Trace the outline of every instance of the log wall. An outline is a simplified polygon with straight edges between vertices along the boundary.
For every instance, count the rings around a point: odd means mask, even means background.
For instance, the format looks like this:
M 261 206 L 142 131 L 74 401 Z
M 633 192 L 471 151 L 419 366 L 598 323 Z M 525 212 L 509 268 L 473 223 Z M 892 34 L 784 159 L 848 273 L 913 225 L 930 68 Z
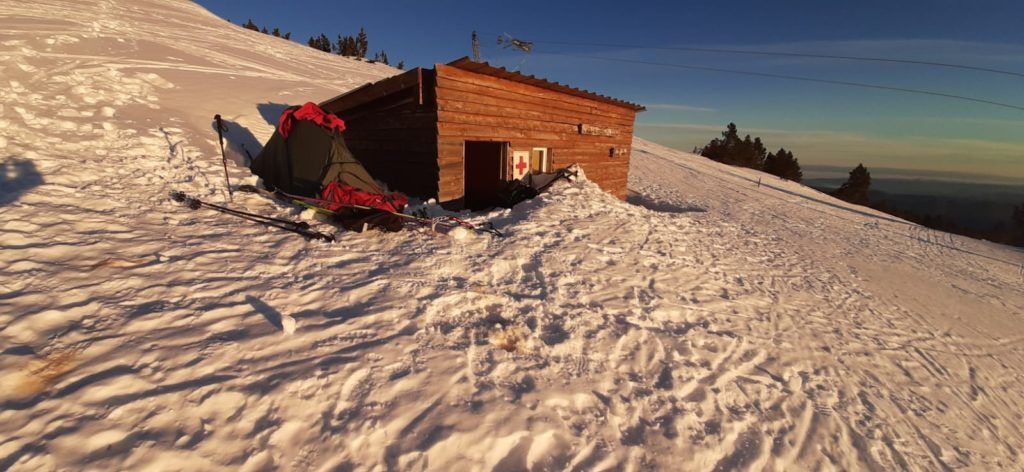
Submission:
M 621 199 L 625 199 L 635 110 L 617 106 L 439 64 L 436 68 L 437 157 L 439 173 L 438 189 L 440 202 L 463 198 L 463 141 L 506 141 L 510 143 L 510 151 L 550 148 L 551 169 L 559 169 L 575 163 L 580 163 L 590 180 Z M 581 133 L 581 125 L 587 128 Z
M 350 149 L 373 176 L 387 183 L 389 187 L 415 196 L 458 204 L 464 198 L 464 141 L 497 141 L 510 143 L 508 156 L 517 150 L 549 149 L 550 169 L 561 169 L 578 162 L 592 181 L 619 198 L 625 198 L 635 113 L 635 109 L 439 64 L 432 70 L 415 69 L 324 102 L 320 106 L 346 120 L 345 139 Z

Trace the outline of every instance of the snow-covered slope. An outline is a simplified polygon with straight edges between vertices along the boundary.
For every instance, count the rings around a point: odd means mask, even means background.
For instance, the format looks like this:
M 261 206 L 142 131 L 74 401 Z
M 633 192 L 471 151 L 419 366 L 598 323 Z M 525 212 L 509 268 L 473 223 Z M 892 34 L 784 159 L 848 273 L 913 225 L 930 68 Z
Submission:
M 470 235 L 460 239 L 427 232 L 341 234 L 338 243 L 322 243 L 168 202 L 167 191 L 178 188 L 215 202 L 226 202 L 212 114 L 228 119 L 236 158 L 268 138 L 281 105 L 316 101 L 396 71 L 383 66 L 347 60 L 227 24 L 192 3 L 172 0 L 52 1 L 0 3 L 0 397 L 0 469 L 191 470 L 648 470 L 870 470 L 1015 469 L 1024 449 L 1024 326 L 1024 255 L 1019 250 L 930 231 L 861 207 L 849 206 L 801 186 L 635 140 L 629 202 L 619 202 L 586 182 L 556 185 L 550 192 L 513 210 L 474 217 L 494 220 L 509 236 L 501 239 Z M 291 209 L 241 193 L 233 205 L 266 214 L 298 217 Z M 242 166 L 231 166 L 233 182 L 254 182 Z

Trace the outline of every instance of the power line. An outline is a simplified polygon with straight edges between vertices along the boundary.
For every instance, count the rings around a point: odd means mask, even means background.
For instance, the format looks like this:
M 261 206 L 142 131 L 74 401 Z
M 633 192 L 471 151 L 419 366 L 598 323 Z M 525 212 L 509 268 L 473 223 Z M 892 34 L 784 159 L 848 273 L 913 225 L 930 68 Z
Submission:
M 990 100 L 932 91 L 889 86 L 847 81 L 815 78 L 758 72 L 719 68 L 638 60 L 625 59 L 597 56 L 579 55 L 549 52 L 545 54 L 560 56 L 581 58 L 667 67 L 754 76 L 819 83 L 875 89 L 942 97 L 991 105 L 1017 110 L 1024 111 L 1024 107 Z
M 828 54 L 817 54 L 738 49 L 689 47 L 663 47 L 632 45 L 597 43 L 590 43 L 559 41 L 533 41 L 536 43 L 565 45 L 658 50 L 719 53 L 734 54 L 810 58 L 848 60 L 855 61 L 906 64 L 949 68 L 987 72 L 1024 78 L 1024 73 L 999 69 L 960 64 L 896 58 L 885 58 Z

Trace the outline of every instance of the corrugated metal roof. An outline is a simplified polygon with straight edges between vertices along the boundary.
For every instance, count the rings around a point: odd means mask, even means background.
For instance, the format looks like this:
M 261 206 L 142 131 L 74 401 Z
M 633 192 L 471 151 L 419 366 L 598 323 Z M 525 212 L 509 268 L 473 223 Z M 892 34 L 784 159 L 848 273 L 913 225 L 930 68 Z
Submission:
M 552 82 L 530 75 L 529 76 L 516 72 L 512 72 L 502 68 L 492 66 L 485 62 L 481 63 L 473 61 L 467 56 L 448 63 L 447 65 L 453 67 L 472 72 L 521 83 L 559 92 L 631 109 L 636 112 L 646 111 L 644 106 L 581 89 L 571 87 L 556 82 Z

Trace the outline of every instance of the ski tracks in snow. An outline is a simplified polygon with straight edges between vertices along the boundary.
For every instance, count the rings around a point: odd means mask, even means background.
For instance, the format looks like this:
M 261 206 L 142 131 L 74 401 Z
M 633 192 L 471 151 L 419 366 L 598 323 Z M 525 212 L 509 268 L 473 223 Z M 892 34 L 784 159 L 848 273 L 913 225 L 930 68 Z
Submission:
M 880 470 L 926 468 L 1006 468 L 1017 459 L 1024 432 L 1016 423 L 1022 397 L 1004 388 L 998 395 L 982 400 L 973 381 L 983 371 L 991 378 L 1019 378 L 1019 374 L 1007 368 L 1021 355 L 1022 346 L 1015 340 L 1003 341 L 997 328 L 1021 313 L 1020 293 L 1010 294 L 1006 267 L 963 252 L 935 250 L 898 235 L 900 223 L 881 221 L 862 223 L 843 211 L 792 214 L 792 192 L 768 192 L 754 211 L 778 214 L 758 230 L 769 238 L 726 239 L 737 244 L 736 250 L 769 256 L 735 270 L 746 273 L 743 283 L 757 288 L 751 295 L 758 305 L 735 332 L 768 343 L 771 360 L 765 367 L 803 385 L 789 402 L 803 397 L 814 406 L 813 429 L 803 429 L 814 438 L 792 440 L 790 434 L 775 437 L 776 444 L 814 442 L 818 447 L 787 458 L 809 467 L 815 464 Z M 662 162 L 693 170 L 720 166 L 702 158 L 643 143 L 631 177 L 638 187 L 673 178 Z M 718 215 L 749 222 L 751 210 L 722 197 L 715 202 L 724 207 L 697 217 L 718 228 L 729 227 Z M 915 284 L 947 283 L 959 290 L 933 289 L 934 299 L 914 299 Z M 868 239 L 861 230 L 879 225 L 894 225 L 888 237 Z M 759 191 L 753 186 L 738 185 L 727 190 L 751 196 Z M 711 176 L 721 180 L 746 171 L 727 169 Z M 706 196 L 713 190 L 694 184 L 693 193 Z M 961 245 L 971 240 L 953 237 L 952 244 Z M 816 199 L 813 191 L 792 186 Z M 982 255 L 985 248 L 972 247 Z
M 317 447 L 295 443 L 299 427 L 280 418 L 274 401 L 256 401 L 282 382 L 300 394 L 317 386 L 306 374 L 351 362 L 352 346 L 337 347 L 345 340 L 363 341 L 369 347 L 385 343 L 368 334 L 330 332 L 359 311 L 328 311 L 316 322 L 307 322 L 303 312 L 278 313 L 268 302 L 282 285 L 324 298 L 323 286 L 303 279 L 291 268 L 308 257 L 309 245 L 263 228 L 239 232 L 238 222 L 168 204 L 167 191 L 178 188 L 207 198 L 225 195 L 219 181 L 211 183 L 208 176 L 221 176 L 216 148 L 203 141 L 210 133 L 181 111 L 195 105 L 168 102 L 168 95 L 195 96 L 195 89 L 180 92 L 164 75 L 208 70 L 178 66 L 175 61 L 134 60 L 131 55 L 182 54 L 168 45 L 184 37 L 136 43 L 140 31 L 160 37 L 160 31 L 140 27 L 105 9 L 127 7 L 116 2 L 97 4 L 38 2 L 32 5 L 4 5 L 0 17 L 0 153 L 2 172 L 0 279 L 0 375 L 4 379 L 0 399 L 0 469 L 46 470 L 109 462 L 112 469 L 155 463 L 167 468 L 210 469 L 222 464 L 274 464 L 274 450 L 295 451 L 294 469 L 315 465 Z M 255 355 L 237 354 L 244 341 L 294 332 L 297 324 L 339 336 L 333 345 L 325 338 L 321 356 L 266 360 L 282 351 L 254 349 Z M 163 1 L 132 10 L 142 18 L 152 18 Z M 307 346 L 268 343 L 287 352 L 306 352 Z M 263 210 L 284 212 L 259 200 L 249 201 Z M 210 16 L 215 31 L 224 30 L 223 22 Z M 263 248 L 262 256 L 251 257 L 251 245 Z M 375 71 L 359 71 L 355 77 L 377 77 Z M 256 444 L 269 451 L 249 457 Z M 240 69 L 255 68 L 252 63 L 235 60 Z M 183 1 L 175 9 L 200 9 Z M 223 74 L 247 75 L 221 67 Z M 393 335 L 402 335 L 401 319 Z
M 630 203 L 615 200 L 589 183 L 564 184 L 515 209 L 472 218 L 494 220 L 509 236 L 499 240 L 473 234 L 461 239 L 424 232 L 345 234 L 331 245 L 168 203 L 166 192 L 176 188 L 218 203 L 226 200 L 207 101 L 221 103 L 244 123 L 259 123 L 251 104 L 296 91 L 311 71 L 331 70 L 336 92 L 390 72 L 228 27 L 190 3 L 141 0 L 134 2 L 40 2 L 42 8 L 5 4 L 0 37 L 0 156 L 12 185 L 1 193 L 0 328 L 0 469 L 48 470 L 72 467 L 272 470 L 390 469 L 557 470 L 877 470 L 1006 469 L 1019 461 L 1023 442 L 1020 362 L 1024 341 L 1017 320 L 1024 309 L 1018 265 L 998 263 L 1013 254 L 971 240 L 937 237 L 889 217 L 837 203 L 808 189 L 768 179 L 760 188 L 748 173 L 637 140 L 632 158 Z M 234 206 L 296 219 L 297 212 L 255 196 L 236 193 Z M 233 182 L 252 182 L 243 169 L 231 166 Z M 149 43 L 122 38 L 146 30 Z M 250 50 L 227 50 L 242 39 Z

